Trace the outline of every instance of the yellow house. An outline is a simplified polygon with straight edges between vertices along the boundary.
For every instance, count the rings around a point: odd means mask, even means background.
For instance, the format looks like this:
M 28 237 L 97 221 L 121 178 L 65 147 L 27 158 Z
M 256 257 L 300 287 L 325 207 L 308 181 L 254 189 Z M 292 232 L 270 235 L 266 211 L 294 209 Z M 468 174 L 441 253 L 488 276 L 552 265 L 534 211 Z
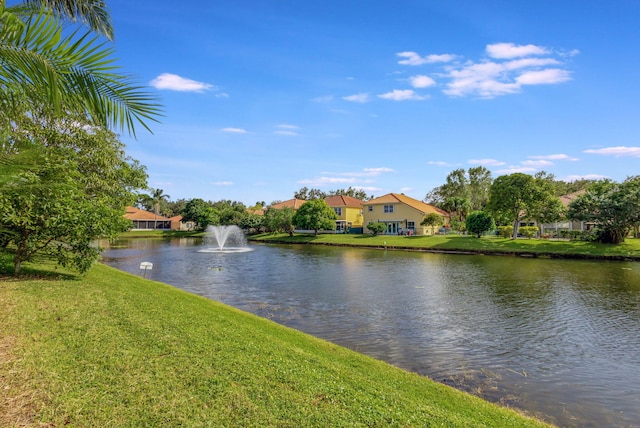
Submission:
M 324 199 L 327 203 L 336 213 L 338 217 L 336 221 L 336 233 L 344 233 L 348 232 L 355 233 L 363 233 L 363 209 L 362 207 L 363 201 L 356 198 L 344 195 L 334 195 Z
M 390 193 L 363 203 L 364 228 L 365 234 L 370 232 L 365 226 L 371 222 L 381 222 L 386 224 L 388 229 L 383 233 L 394 235 L 408 233 L 418 235 L 432 235 L 432 227 L 420 225 L 426 215 L 431 213 L 435 213 L 443 217 L 443 225 L 448 225 L 449 219 L 449 215 L 444 211 L 431 205 L 402 194 Z M 434 228 L 437 232 L 438 227 Z

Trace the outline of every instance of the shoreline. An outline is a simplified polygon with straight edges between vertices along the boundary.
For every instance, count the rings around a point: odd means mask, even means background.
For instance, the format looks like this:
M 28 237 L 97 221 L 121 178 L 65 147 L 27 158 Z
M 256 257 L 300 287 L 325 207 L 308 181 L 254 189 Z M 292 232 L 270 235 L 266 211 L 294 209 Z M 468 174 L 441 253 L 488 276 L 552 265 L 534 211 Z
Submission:
M 516 250 L 512 251 L 505 251 L 486 249 L 462 249 L 450 248 L 446 249 L 426 247 L 405 246 L 388 244 L 389 245 L 368 245 L 348 243 L 328 242 L 314 242 L 312 241 L 300 242 L 293 239 L 264 239 L 248 237 L 247 240 L 253 242 L 278 244 L 319 245 L 358 248 L 387 250 L 420 252 L 440 254 L 471 255 L 484 255 L 509 257 L 537 258 L 546 259 L 563 259 L 586 260 L 619 261 L 636 262 L 640 261 L 640 254 L 636 255 L 616 255 L 549 252 L 521 251 Z

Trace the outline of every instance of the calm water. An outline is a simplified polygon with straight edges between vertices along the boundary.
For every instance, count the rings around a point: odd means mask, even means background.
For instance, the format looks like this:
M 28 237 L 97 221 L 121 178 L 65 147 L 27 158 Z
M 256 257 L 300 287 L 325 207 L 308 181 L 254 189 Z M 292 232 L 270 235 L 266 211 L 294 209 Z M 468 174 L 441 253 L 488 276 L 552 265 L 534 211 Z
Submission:
M 505 257 L 445 255 L 314 246 L 277 246 L 253 245 L 251 252 L 227 254 L 201 252 L 202 241 L 194 237 L 168 240 L 137 240 L 123 242 L 104 253 L 106 264 L 140 275 L 139 262 L 150 261 L 154 267 L 146 276 L 256 314 L 492 400 L 521 409 L 562 426 L 599 427 L 640 427 L 640 263 L 545 260 Z

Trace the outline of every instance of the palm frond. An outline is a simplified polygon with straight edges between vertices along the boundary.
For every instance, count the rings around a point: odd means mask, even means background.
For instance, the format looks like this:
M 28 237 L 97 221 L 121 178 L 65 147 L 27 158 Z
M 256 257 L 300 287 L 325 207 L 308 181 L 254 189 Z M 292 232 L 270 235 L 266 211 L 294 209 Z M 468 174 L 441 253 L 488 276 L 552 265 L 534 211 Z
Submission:
M 25 4 L 37 7 L 43 7 L 49 9 L 61 19 L 67 18 L 74 22 L 79 21 L 85 24 L 92 30 L 112 40 L 114 35 L 112 24 L 106 3 L 102 0 L 25 0 Z
M 37 88 L 39 100 L 45 98 L 50 105 L 51 113 L 57 115 L 64 111 L 86 114 L 94 123 L 111 128 L 126 129 L 128 133 L 135 136 L 135 125 L 139 123 L 148 130 L 147 120 L 157 121 L 157 117 L 161 115 L 161 108 L 155 97 L 133 82 L 133 77 L 121 74 L 112 56 L 114 50 L 89 32 L 84 34 L 74 33 L 67 35 L 63 34 L 58 19 L 44 11 L 29 18 L 22 26 L 7 20 L 12 25 L 0 25 L 0 86 L 8 93 L 28 93 L 34 89 L 25 90 L 26 87 Z

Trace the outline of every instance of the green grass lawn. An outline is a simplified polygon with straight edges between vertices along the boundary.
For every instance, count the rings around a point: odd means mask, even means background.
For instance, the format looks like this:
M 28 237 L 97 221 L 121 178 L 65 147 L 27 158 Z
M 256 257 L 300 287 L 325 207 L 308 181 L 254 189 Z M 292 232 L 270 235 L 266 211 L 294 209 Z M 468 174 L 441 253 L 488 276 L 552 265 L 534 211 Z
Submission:
M 368 246 L 381 248 L 417 250 L 476 252 L 488 254 L 494 253 L 505 254 L 529 254 L 562 257 L 587 257 L 626 258 L 640 260 L 640 239 L 627 239 L 624 243 L 617 245 L 592 242 L 538 239 L 519 239 L 515 240 L 492 236 L 483 237 L 479 239 L 471 236 L 455 235 L 414 236 L 379 235 L 323 234 L 316 236 L 309 234 L 300 234 L 290 237 L 286 234 L 262 234 L 249 237 L 253 241 L 270 242 L 336 245 Z
M 0 277 L 0 426 L 158 427 L 162 426 L 215 427 L 255 426 L 299 427 L 358 426 L 366 427 L 409 426 L 483 427 L 532 427 L 544 424 L 441 384 L 258 317 L 172 287 L 97 264 L 85 277 L 26 263 L 24 278 Z

